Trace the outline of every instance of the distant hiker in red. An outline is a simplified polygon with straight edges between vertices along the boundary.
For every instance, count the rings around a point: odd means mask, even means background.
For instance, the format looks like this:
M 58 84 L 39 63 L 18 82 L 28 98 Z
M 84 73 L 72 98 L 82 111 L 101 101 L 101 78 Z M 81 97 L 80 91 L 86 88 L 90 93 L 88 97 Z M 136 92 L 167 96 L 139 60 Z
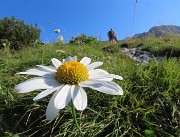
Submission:
M 108 35 L 107 33 L 110 43 L 116 43 L 117 41 L 116 33 L 111 29 L 113 28 L 111 28 L 108 33 Z

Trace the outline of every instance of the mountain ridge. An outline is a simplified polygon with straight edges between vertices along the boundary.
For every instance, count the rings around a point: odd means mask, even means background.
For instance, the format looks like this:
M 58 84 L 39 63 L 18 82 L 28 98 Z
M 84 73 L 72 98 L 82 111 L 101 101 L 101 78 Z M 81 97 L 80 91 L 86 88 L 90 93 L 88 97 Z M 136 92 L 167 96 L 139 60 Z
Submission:
M 170 25 L 163 25 L 159 26 L 155 26 L 151 28 L 150 28 L 148 32 L 139 33 L 134 35 L 132 38 L 140 38 L 155 37 L 175 37 L 180 36 L 180 26 Z

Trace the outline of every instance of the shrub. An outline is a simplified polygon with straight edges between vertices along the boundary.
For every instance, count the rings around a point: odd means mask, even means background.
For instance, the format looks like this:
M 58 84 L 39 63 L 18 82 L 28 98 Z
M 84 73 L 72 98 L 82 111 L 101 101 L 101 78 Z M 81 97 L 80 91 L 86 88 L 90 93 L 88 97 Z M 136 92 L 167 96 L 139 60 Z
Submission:
M 0 39 L 0 49 L 9 50 L 11 43 L 6 39 Z
M 9 42 L 9 48 L 12 49 L 16 49 L 14 50 L 21 49 L 22 47 L 26 47 L 30 46 L 33 47 L 35 41 L 39 40 L 40 35 L 40 31 L 37 26 L 37 23 L 34 27 L 32 24 L 24 24 L 26 23 L 22 20 L 18 20 L 13 15 L 11 18 L 5 17 L 2 19 L 0 19 L 0 48 L 4 48 L 3 45 L 2 41 L 6 40 L 7 41 Z
M 91 36 L 87 36 L 83 34 L 80 34 L 79 36 L 75 38 L 73 36 L 72 39 L 68 42 L 71 44 L 87 44 L 92 45 L 90 44 L 94 44 L 98 41 L 93 37 Z

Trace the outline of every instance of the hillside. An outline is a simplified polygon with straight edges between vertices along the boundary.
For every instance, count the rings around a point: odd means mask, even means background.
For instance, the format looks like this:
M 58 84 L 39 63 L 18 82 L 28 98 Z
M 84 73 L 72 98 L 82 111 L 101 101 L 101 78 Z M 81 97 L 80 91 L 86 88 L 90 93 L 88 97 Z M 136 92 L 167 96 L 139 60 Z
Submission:
M 164 25 L 160 26 L 157 26 L 153 27 L 147 32 L 145 32 L 137 34 L 134 35 L 133 38 L 140 38 L 155 37 L 175 37 L 180 36 L 180 26 L 168 25 Z
M 32 137 L 43 136 L 47 137 L 52 136 L 66 136 L 70 137 L 79 136 L 95 137 L 114 136 L 126 136 L 130 137 L 139 136 L 143 137 L 160 136 L 167 136 L 178 137 L 179 133 L 178 127 L 179 123 L 178 117 L 179 95 L 180 63 L 178 58 L 170 59 L 165 58 L 161 61 L 153 61 L 145 65 L 136 62 L 127 56 L 120 52 L 120 45 L 127 43 L 133 48 L 140 44 L 145 48 L 151 47 L 149 49 L 155 53 L 156 51 L 160 52 L 159 48 L 155 48 L 156 45 L 162 49 L 172 45 L 178 49 L 179 49 L 180 38 L 169 40 L 170 39 L 155 38 L 152 39 L 148 38 L 146 39 L 137 39 L 121 41 L 117 44 L 111 44 L 108 42 L 101 42 L 94 44 L 67 44 L 57 43 L 46 46 L 30 47 L 17 51 L 0 50 L 0 75 L 1 73 L 0 82 L 0 136 L 11 137 L 31 136 Z M 45 111 L 52 94 L 44 98 L 34 102 L 33 99 L 41 90 L 34 91 L 26 94 L 17 93 L 14 88 L 18 84 L 32 77 L 32 76 L 19 75 L 15 74 L 33 68 L 37 68 L 37 65 L 52 65 L 51 60 L 52 58 L 56 58 L 62 61 L 65 57 L 77 55 L 79 61 L 85 56 L 91 58 L 92 62 L 98 61 L 103 62 L 103 65 L 98 68 L 106 70 L 110 73 L 122 76 L 125 79 L 121 81 L 117 80 L 114 81 L 124 90 L 124 94 L 121 96 L 114 96 L 101 93 L 89 88 L 84 89 L 86 90 L 88 101 L 88 107 L 82 112 L 76 110 L 77 122 L 79 123 L 82 133 L 79 132 L 74 122 L 70 104 L 65 108 L 60 110 L 59 114 L 55 120 L 50 122 L 45 119 Z M 108 46 L 114 51 L 108 52 L 101 49 Z

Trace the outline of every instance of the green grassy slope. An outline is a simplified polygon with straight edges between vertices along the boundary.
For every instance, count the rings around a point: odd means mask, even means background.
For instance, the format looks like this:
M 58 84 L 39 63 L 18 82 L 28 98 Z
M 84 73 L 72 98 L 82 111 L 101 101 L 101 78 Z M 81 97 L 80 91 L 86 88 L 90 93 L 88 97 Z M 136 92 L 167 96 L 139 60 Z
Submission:
M 165 59 L 160 62 L 151 62 L 146 65 L 139 64 L 133 61 L 128 57 L 119 52 L 119 45 L 111 45 L 106 42 L 95 45 L 67 45 L 59 44 L 34 48 L 24 49 L 18 52 L 0 51 L 0 132 L 0 136 L 48 136 L 58 137 L 59 136 L 66 136 L 71 137 L 80 136 L 79 132 L 74 123 L 70 106 L 67 107 L 59 112 L 59 114 L 55 120 L 50 122 L 45 120 L 45 110 L 51 95 L 34 103 L 32 99 L 40 92 L 36 91 L 26 94 L 18 94 L 14 89 L 15 85 L 31 77 L 30 76 L 14 75 L 18 72 L 24 71 L 31 68 L 35 68 L 37 64 L 51 65 L 50 58 L 57 58 L 60 60 L 67 57 L 76 55 L 79 61 L 84 56 L 90 57 L 94 61 L 101 61 L 104 63 L 101 68 L 106 70 L 111 73 L 123 76 L 124 80 L 122 81 L 115 80 L 124 90 L 124 96 L 114 96 L 108 95 L 89 89 L 85 89 L 88 96 L 88 106 L 82 114 L 77 111 L 78 122 L 81 122 L 82 136 L 90 137 L 115 136 L 123 136 L 127 137 L 142 136 L 148 137 L 171 136 L 177 137 L 179 134 L 179 113 L 180 79 L 180 63 L 179 59 L 175 59 L 171 60 Z M 144 46 L 154 42 L 151 40 L 133 40 L 127 41 L 120 41 L 119 44 L 127 42 L 135 46 L 143 42 Z M 106 52 L 101 49 L 107 46 L 112 46 L 114 52 Z M 175 45 L 179 50 L 179 38 Z M 156 46 L 156 44 L 152 44 L 152 46 Z
M 121 41 L 122 43 L 126 43 L 127 44 L 131 47 L 141 47 L 143 51 L 144 50 L 148 51 L 152 53 L 156 56 L 160 56 L 175 57 L 180 57 L 180 37 L 175 37 L 171 38 L 167 37 L 158 38 L 154 37 L 148 37 L 150 38 L 138 39 L 129 39 Z

